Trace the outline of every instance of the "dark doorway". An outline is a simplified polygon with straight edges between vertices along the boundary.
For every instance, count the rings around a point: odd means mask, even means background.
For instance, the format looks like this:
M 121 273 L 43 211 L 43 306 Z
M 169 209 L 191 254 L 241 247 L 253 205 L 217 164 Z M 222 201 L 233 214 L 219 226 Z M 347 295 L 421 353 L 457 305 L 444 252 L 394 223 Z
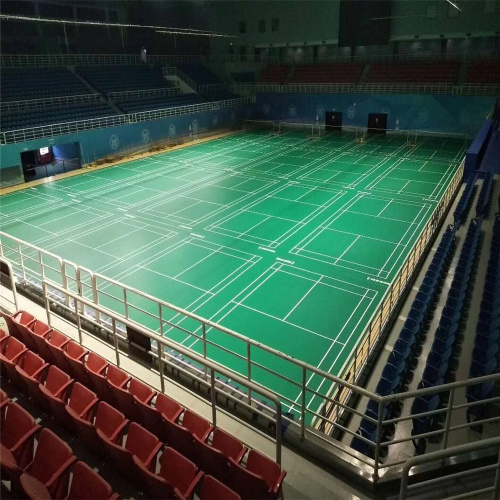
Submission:
M 342 127 L 342 121 L 343 117 L 342 112 L 337 112 L 335 111 L 331 112 L 327 111 L 325 114 L 325 126 L 327 131 L 341 131 Z
M 24 179 L 27 182 L 43 178 L 81 168 L 80 149 L 80 143 L 69 143 L 61 145 L 47 146 L 29 151 L 25 151 L 21 153 L 21 157 Z
M 372 133 L 385 134 L 387 127 L 387 113 L 370 113 L 368 116 L 368 134 Z

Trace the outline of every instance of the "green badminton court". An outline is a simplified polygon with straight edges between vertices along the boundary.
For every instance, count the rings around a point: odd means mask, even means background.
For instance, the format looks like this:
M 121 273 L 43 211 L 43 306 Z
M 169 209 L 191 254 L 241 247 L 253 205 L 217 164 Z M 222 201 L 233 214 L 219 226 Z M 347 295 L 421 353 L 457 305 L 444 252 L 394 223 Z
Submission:
M 317 141 L 307 140 L 306 133 L 289 131 L 276 136 L 260 131 L 242 133 L 23 190 L 0 198 L 1 230 L 59 256 L 197 314 L 330 373 L 340 374 L 383 296 L 445 192 L 464 155 L 465 140 L 425 137 L 409 148 L 405 136 L 371 136 L 359 144 L 351 133 L 330 134 Z M 295 412 L 301 390 L 276 374 L 301 382 L 301 372 L 295 366 L 261 350 L 252 349 L 252 378 L 282 395 L 285 411 Z M 209 345 L 207 355 L 246 376 L 245 343 L 210 328 L 206 336 L 214 345 Z M 182 328 L 166 327 L 164 335 L 201 353 L 201 341 L 185 332 L 199 333 L 199 324 L 172 312 L 167 321 Z M 314 375 L 307 380 L 308 387 L 326 395 L 330 388 L 324 379 Z M 3 235 L 4 254 L 17 263 L 13 242 Z M 159 330 L 146 314 L 136 313 L 135 318 L 146 326 Z M 308 408 L 318 411 L 318 397 L 307 396 Z M 37 272 L 36 262 L 24 262 L 27 267 Z M 111 298 L 101 303 L 113 309 L 115 303 Z M 141 297 L 130 297 L 131 301 L 141 305 Z

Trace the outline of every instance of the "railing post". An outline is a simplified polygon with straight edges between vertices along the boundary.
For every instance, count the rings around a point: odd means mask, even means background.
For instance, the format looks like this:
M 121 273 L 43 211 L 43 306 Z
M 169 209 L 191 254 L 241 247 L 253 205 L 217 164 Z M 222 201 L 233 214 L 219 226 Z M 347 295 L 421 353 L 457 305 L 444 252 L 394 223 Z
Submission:
M 160 379 L 160 384 L 162 393 L 165 393 L 164 369 L 164 353 L 165 355 L 164 347 L 161 341 L 157 341 L 157 349 L 158 363 Z
M 492 498 L 494 500 L 499 500 L 500 498 L 500 447 L 499 449 L 498 458 L 496 471 L 495 476 L 494 486 Z
M 375 460 L 373 476 L 374 483 L 377 483 L 379 478 L 378 470 L 379 470 L 380 446 L 381 439 L 382 435 L 382 420 L 383 402 L 379 400 L 378 407 L 377 427 L 376 442 L 375 453 L 374 462 Z
M 129 319 L 129 315 L 127 297 L 127 290 L 124 286 L 123 288 L 123 295 L 124 305 L 125 315 L 126 319 Z
M 26 273 L 24 265 L 22 252 L 20 243 L 18 240 L 17 244 L 19 259 L 19 261 L 22 272 L 23 281 L 26 281 Z
M 447 408 L 446 420 L 445 425 L 443 443 L 442 450 L 446 449 L 448 444 L 449 430 L 453 405 L 455 390 L 456 389 L 451 389 Z
M 210 372 L 211 374 L 211 394 L 212 416 L 212 422 L 214 427 L 216 427 L 216 402 L 215 381 L 215 372 L 213 368 L 212 368 Z
M 78 309 L 78 300 L 75 299 L 74 302 L 75 312 L 77 323 L 78 334 L 80 346 L 83 343 L 82 339 L 81 320 L 80 315 Z
M 251 345 L 248 341 L 247 343 L 247 378 L 250 382 L 251 380 Z M 248 391 L 248 402 L 249 406 L 251 404 L 252 396 L 252 392 L 249 386 Z
M 204 322 L 202 325 L 202 339 L 203 355 L 204 359 L 207 359 L 207 353 L 206 334 L 206 325 Z M 206 379 L 207 375 L 207 368 L 205 365 L 204 370 L 204 376 Z
M 302 389 L 301 412 L 301 440 L 305 440 L 305 425 L 306 403 L 306 369 L 303 365 L 302 370 L 302 386 L 301 391 Z
M 116 324 L 116 320 L 115 318 L 111 318 L 112 325 L 113 339 L 114 351 L 115 349 L 116 363 L 117 367 L 121 366 L 120 365 L 119 352 L 118 346 L 117 331 Z
M 276 403 L 276 462 L 281 466 L 281 459 L 282 437 L 282 411 L 281 404 Z

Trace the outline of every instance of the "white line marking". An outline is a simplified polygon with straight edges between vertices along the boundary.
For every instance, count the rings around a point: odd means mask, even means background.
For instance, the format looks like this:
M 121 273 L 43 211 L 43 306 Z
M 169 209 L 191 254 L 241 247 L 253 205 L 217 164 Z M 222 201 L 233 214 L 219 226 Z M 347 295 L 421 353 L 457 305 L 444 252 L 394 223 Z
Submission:
M 268 252 L 275 253 L 276 251 L 272 249 L 266 247 L 260 246 L 259 245 L 259 250 L 267 251 Z
M 294 265 L 294 261 L 292 261 L 280 258 L 276 258 L 277 261 L 287 264 L 292 265 Z
M 384 281 L 383 281 L 379 279 L 368 276 L 367 279 L 368 280 L 387 285 L 391 285 L 391 283 Z
M 191 227 L 184 225 L 179 225 L 179 227 L 187 230 L 192 230 L 192 227 Z
M 190 233 L 190 237 L 191 236 L 198 238 L 204 239 L 205 237 L 205 236 L 194 233 Z
M 124 216 L 130 218 L 135 219 L 135 216 L 133 216 L 127 213 L 125 213 Z

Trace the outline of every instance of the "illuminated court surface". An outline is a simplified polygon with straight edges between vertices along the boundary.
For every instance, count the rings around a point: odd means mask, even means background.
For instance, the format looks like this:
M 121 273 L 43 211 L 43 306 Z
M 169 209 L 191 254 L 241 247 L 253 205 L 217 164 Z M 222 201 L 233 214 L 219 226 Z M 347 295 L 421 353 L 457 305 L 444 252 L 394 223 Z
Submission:
M 286 132 L 278 136 L 256 131 L 243 133 L 6 195 L 0 198 L 1 230 L 71 261 L 209 319 L 332 374 L 340 374 L 390 284 L 398 272 L 451 181 L 465 152 L 463 139 L 422 138 L 411 148 L 403 136 L 373 136 L 359 144 L 351 133 L 330 134 L 317 141 L 308 141 L 303 132 Z M 206 338 L 215 344 L 208 348 L 208 356 L 246 375 L 246 343 L 209 328 Z M 255 365 L 251 377 L 284 396 L 284 410 L 293 412 L 301 395 L 298 387 Z M 252 347 L 252 360 L 300 383 L 301 373 L 294 365 Z M 201 353 L 201 341 L 185 332 L 167 325 L 165 335 Z M 166 320 L 200 336 L 199 323 L 172 313 Z M 331 388 L 320 376 L 309 376 L 307 386 L 325 395 Z M 130 317 L 158 331 L 158 322 L 134 309 Z M 308 394 L 307 407 L 317 411 L 320 399 Z M 101 304 L 118 309 L 113 298 L 102 297 Z M 129 299 L 141 308 L 144 300 L 136 296 Z M 39 273 L 36 261 L 23 263 Z M 3 244 L 14 249 L 14 244 L 3 237 Z

